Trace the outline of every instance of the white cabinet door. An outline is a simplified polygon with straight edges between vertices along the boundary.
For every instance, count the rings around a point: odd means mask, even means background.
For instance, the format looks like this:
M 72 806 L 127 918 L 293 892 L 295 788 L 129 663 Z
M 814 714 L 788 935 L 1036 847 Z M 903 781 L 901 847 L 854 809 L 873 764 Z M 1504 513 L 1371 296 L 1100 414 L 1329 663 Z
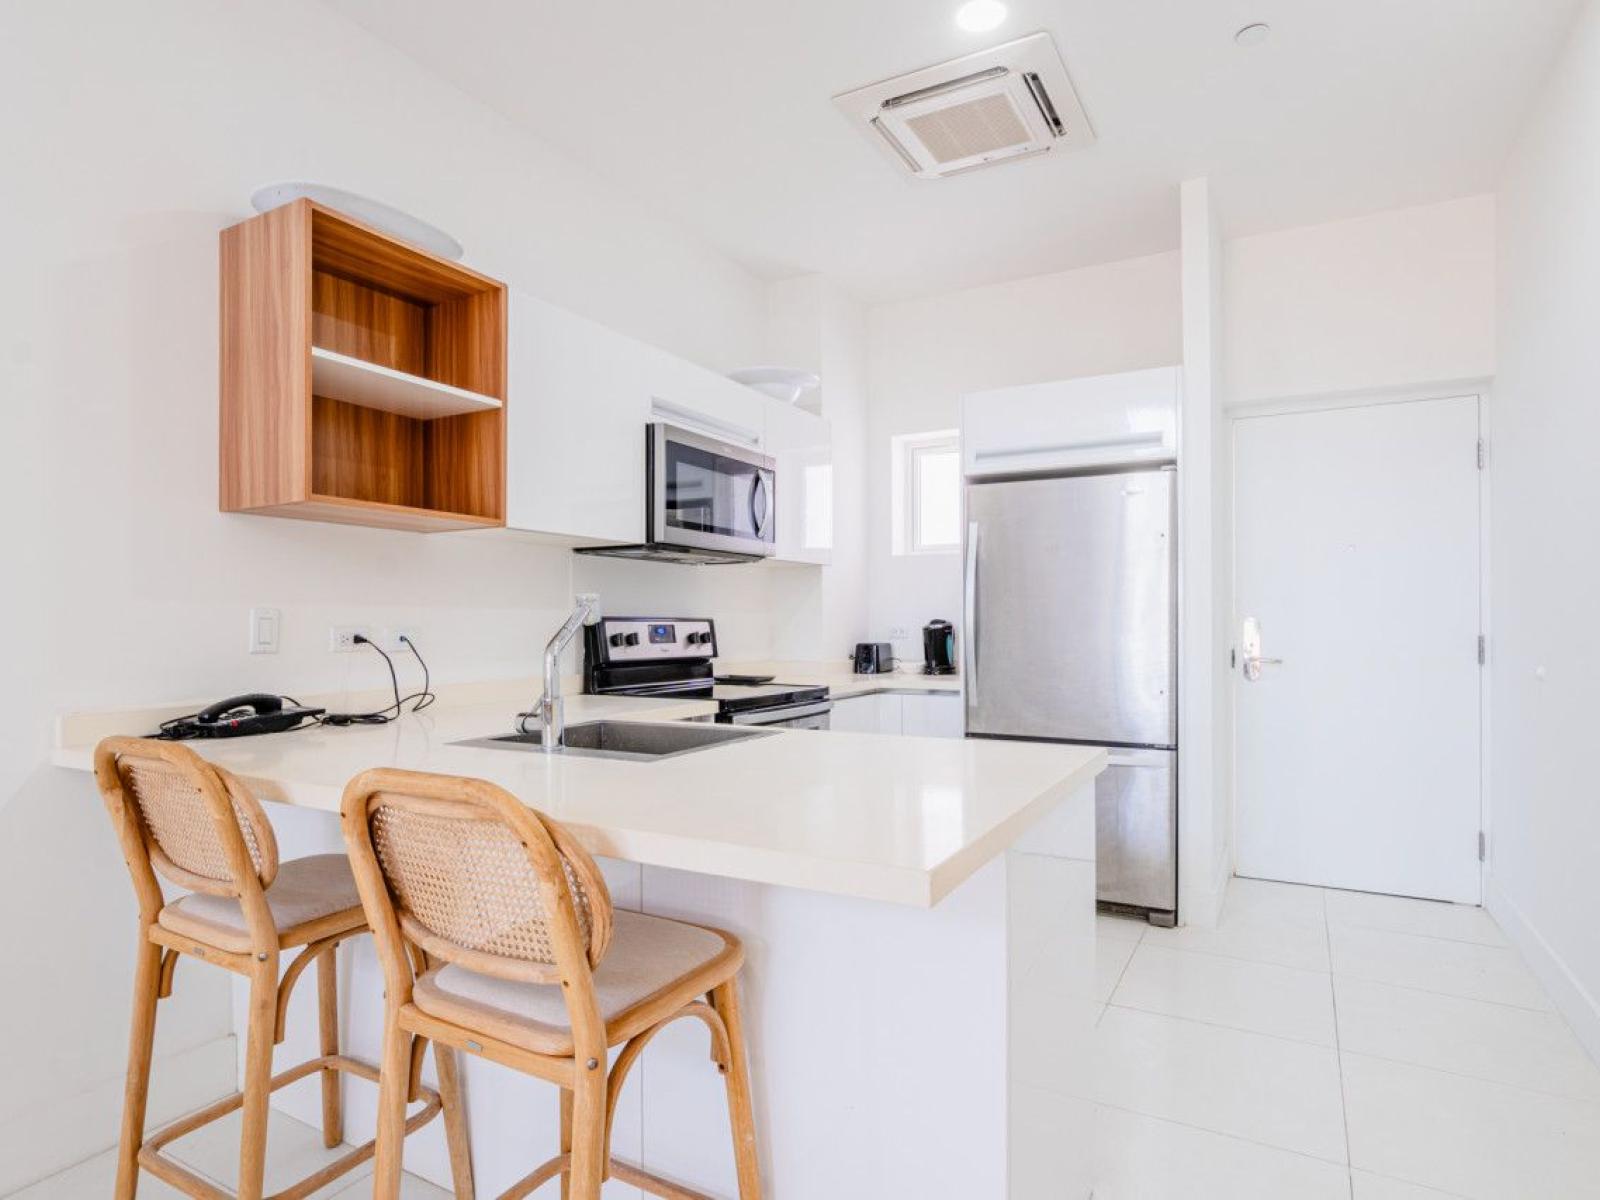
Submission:
M 651 359 L 649 370 L 649 420 L 673 423 L 734 444 L 764 449 L 766 444 L 766 415 L 767 397 L 714 372 L 656 349 L 645 347 Z
M 903 732 L 909 736 L 944 737 L 964 737 L 963 707 L 959 693 L 934 693 L 932 694 L 903 696 Z
M 819 416 L 775 400 L 766 401 L 766 452 L 776 459 L 777 537 L 776 560 L 824 565 L 830 562 L 833 539 L 833 477 L 831 425 Z
M 964 472 L 972 477 L 1067 469 L 1112 462 L 1158 461 L 1174 457 L 1180 369 L 1157 369 L 1023 386 L 966 395 L 962 401 L 962 440 Z
M 509 315 L 507 434 L 507 525 L 511 528 L 604 541 L 637 542 L 645 539 L 645 425 L 649 419 L 651 380 L 659 351 L 524 293 L 512 292 Z
M 899 735 L 902 731 L 902 697 L 898 695 L 865 695 L 834 699 L 830 721 L 830 730 L 837 731 Z

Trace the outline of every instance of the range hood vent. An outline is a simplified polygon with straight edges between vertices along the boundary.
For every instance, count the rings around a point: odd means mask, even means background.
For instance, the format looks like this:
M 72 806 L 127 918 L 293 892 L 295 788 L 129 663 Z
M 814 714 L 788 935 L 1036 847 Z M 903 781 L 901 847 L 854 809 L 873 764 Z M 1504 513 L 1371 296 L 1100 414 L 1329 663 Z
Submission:
M 917 178 L 938 178 L 1062 148 L 1079 148 L 1093 143 L 1094 135 L 1049 33 L 1040 32 L 1013 42 L 836 96 L 833 101 L 846 115 Z
M 654 561 L 685 565 L 724 565 L 766 561 L 765 556 L 689 547 L 683 547 L 660 543 L 574 547 L 574 553 L 594 556 L 623 558 L 638 561 Z

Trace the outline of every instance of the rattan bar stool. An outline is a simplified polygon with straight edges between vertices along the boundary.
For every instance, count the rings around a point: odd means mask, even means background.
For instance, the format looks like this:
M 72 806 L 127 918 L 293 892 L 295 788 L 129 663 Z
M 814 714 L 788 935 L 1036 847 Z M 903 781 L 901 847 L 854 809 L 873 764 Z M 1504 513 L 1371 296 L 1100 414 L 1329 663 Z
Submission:
M 702 1195 L 610 1157 L 611 1124 L 625 1079 L 647 1043 L 665 1025 L 684 1016 L 699 1019 L 711 1033 L 711 1057 L 725 1077 L 740 1200 L 760 1200 L 760 1182 L 737 984 L 744 951 L 734 936 L 717 930 L 613 908 L 605 882 L 592 858 L 564 828 L 491 783 L 471 779 L 383 769 L 364 772 L 346 787 L 342 808 L 345 839 L 386 981 L 386 1009 L 374 1198 L 392 1200 L 398 1195 L 407 1041 L 417 1035 L 554 1083 L 561 1088 L 560 1152 L 501 1194 L 500 1200 L 519 1200 L 559 1175 L 562 1197 L 597 1200 L 604 1180 L 615 1178 L 670 1200 L 708 1200 Z M 608 1069 L 609 1047 L 624 1047 Z
M 336 1006 L 336 946 L 367 928 L 347 859 L 327 854 L 280 863 L 275 835 L 258 801 L 235 777 L 180 744 L 117 736 L 101 741 L 95 753 L 95 777 L 117 831 L 141 910 L 132 1021 L 115 1200 L 134 1200 L 141 1167 L 187 1195 L 205 1200 L 232 1200 L 230 1194 L 163 1154 L 176 1139 L 236 1110 L 243 1109 L 237 1200 L 263 1200 L 269 1093 L 320 1071 L 324 1142 L 331 1149 L 344 1140 L 338 1073 L 342 1072 L 377 1082 L 380 1073 L 369 1064 L 340 1054 Z M 144 1128 L 158 1000 L 171 996 L 176 962 L 183 954 L 250 979 L 249 1020 L 243 1090 L 163 1128 L 146 1139 Z M 272 1048 L 283 1040 L 285 1015 L 292 989 L 313 960 L 318 966 L 320 1056 L 273 1076 Z M 414 1055 L 405 1095 L 425 1103 L 402 1128 L 409 1134 L 443 1109 L 452 1145 L 466 1142 L 452 1055 L 439 1056 L 440 1092 L 419 1087 L 420 1055 Z M 374 1139 L 276 1194 L 273 1200 L 299 1200 L 358 1166 L 376 1153 Z M 156 874 L 192 893 L 168 903 Z M 279 978 L 280 954 L 298 947 L 302 949 Z

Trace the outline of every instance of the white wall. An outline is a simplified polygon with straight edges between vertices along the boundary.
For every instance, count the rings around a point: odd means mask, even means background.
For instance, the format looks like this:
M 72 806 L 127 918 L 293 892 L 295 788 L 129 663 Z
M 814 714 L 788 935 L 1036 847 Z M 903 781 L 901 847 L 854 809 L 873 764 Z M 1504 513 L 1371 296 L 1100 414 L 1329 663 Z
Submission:
M 1475 197 L 1228 241 L 1224 247 L 1225 369 L 1229 404 L 1483 378 L 1493 373 L 1495 358 L 1494 264 L 1495 201 L 1491 195 Z
M 1218 216 L 1208 179 L 1185 180 L 1180 189 L 1183 370 L 1179 451 L 1180 528 L 1179 713 L 1179 920 L 1186 924 L 1214 926 L 1233 864 L 1232 747 L 1231 705 L 1227 704 L 1225 656 L 1229 624 L 1218 616 L 1228 602 L 1223 583 L 1231 566 L 1228 493 L 1222 415 L 1223 258 Z
M 830 422 L 833 442 L 834 538 L 830 566 L 824 571 L 774 564 L 772 568 L 793 577 L 771 608 L 775 626 L 773 652 L 776 658 L 841 659 L 867 632 L 865 549 L 867 542 L 864 477 L 867 415 L 865 310 L 848 292 L 814 274 L 776 282 L 769 287 L 766 360 L 817 372 L 823 381 L 818 393 L 807 404 Z
M 1593 753 L 1596 678 L 1600 678 L 1600 564 L 1595 535 L 1600 483 L 1593 461 L 1600 429 L 1600 157 L 1600 8 L 1589 4 L 1504 170 L 1499 197 L 1499 365 L 1489 451 L 1493 483 L 1491 671 L 1493 694 L 1490 753 L 1492 790 L 1489 903 L 1544 979 L 1593 1054 L 1600 1056 L 1600 879 L 1594 867 L 1600 832 Z
M 329 622 L 411 623 L 440 680 L 526 675 L 577 586 L 598 586 L 607 607 L 669 607 L 718 615 L 730 652 L 762 656 L 773 646 L 773 608 L 795 609 L 818 572 L 683 568 L 584 560 L 573 569 L 565 552 L 486 533 L 427 536 L 217 513 L 217 230 L 247 216 L 250 191 L 274 179 L 319 179 L 388 200 L 457 234 L 471 263 L 520 287 L 718 369 L 761 361 L 766 287 L 316 3 L 171 0 L 150 5 L 5 5 L 0 32 L 0 107 L 8 114 L 1 205 L 12 233 L 0 303 L 0 373 L 8 413 L 3 488 L 5 678 L 0 694 L 0 950 L 0 1027 L 10 1032 L 0 1102 L 0 1193 L 112 1141 L 123 1065 L 133 926 L 131 892 L 106 817 L 87 777 L 45 766 L 56 712 L 158 699 L 375 686 L 381 678 L 375 659 L 325 652 Z M 167 1053 L 215 1040 L 228 1032 L 225 983 L 185 966 L 159 1036 Z M 246 612 L 254 603 L 283 609 L 283 653 L 246 656 Z M 225 1054 L 207 1076 L 197 1087 L 230 1087 Z
M 958 427 L 960 397 L 968 392 L 1175 364 L 1181 360 L 1179 256 L 1175 252 L 874 307 L 868 314 L 867 384 L 870 401 L 867 417 L 867 584 L 870 640 L 887 640 L 896 629 L 905 631 L 898 652 L 921 662 L 921 626 L 933 617 L 961 622 L 961 569 L 958 555 L 894 555 L 891 549 L 890 443 L 894 435 Z

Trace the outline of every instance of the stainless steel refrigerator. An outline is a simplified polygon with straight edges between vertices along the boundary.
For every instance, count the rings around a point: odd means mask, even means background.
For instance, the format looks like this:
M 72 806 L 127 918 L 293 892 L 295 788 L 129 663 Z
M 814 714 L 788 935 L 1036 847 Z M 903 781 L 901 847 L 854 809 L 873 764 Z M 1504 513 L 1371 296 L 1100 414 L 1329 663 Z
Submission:
M 1111 765 L 1097 783 L 1098 896 L 1105 903 L 1143 912 L 1156 924 L 1173 924 L 1177 905 L 1177 697 L 1176 472 L 1170 465 L 1036 478 L 969 482 L 966 493 L 964 674 L 967 736 L 1045 740 L 1102 745 L 1111 749 Z

